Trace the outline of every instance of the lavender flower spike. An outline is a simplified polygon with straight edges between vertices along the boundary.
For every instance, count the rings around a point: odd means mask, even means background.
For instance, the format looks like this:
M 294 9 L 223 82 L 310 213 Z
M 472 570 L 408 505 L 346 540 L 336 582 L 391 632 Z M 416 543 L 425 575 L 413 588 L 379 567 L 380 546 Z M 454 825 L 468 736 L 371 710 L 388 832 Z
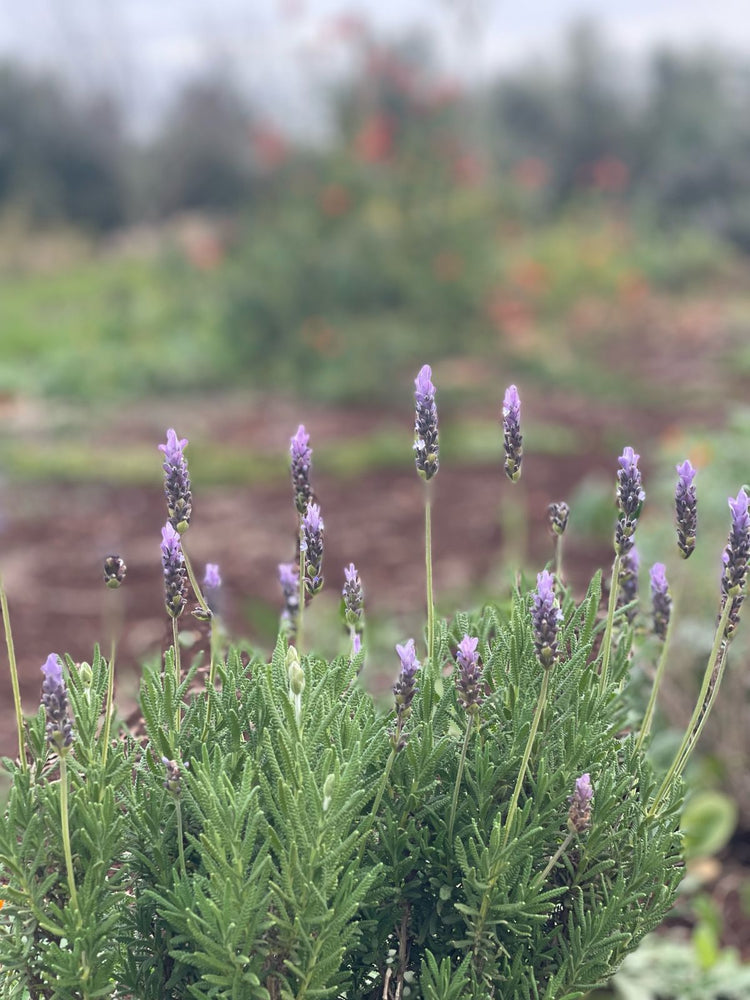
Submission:
M 630 447 L 626 447 L 618 460 L 622 468 L 618 469 L 616 499 L 620 513 L 615 532 L 615 552 L 621 555 L 626 554 L 633 546 L 633 536 L 645 497 L 641 482 L 641 474 L 638 468 L 639 455 Z
M 554 593 L 554 577 L 545 569 L 537 577 L 537 588 L 533 598 L 532 617 L 532 623 L 534 638 L 534 645 L 537 656 L 544 669 L 551 669 L 557 658 L 558 632 L 563 616 Z
M 169 521 L 178 533 L 183 534 L 188 528 L 192 512 L 192 495 L 187 463 L 182 450 L 188 445 L 188 439 L 178 439 L 175 430 L 170 428 L 167 432 L 167 442 L 158 446 L 165 458 L 163 465 L 165 480 L 164 490 L 167 502 Z
M 170 759 L 163 755 L 161 760 L 166 770 L 166 776 L 163 784 L 165 789 L 175 798 L 179 798 L 181 791 L 181 784 L 182 778 L 180 766 L 177 761 Z
M 728 502 L 732 513 L 732 521 L 728 541 L 722 557 L 723 567 L 721 589 L 723 598 L 722 609 L 725 605 L 726 600 L 731 598 L 732 606 L 725 633 L 726 638 L 731 638 L 736 630 L 739 620 L 739 610 L 744 601 L 750 555 L 750 515 L 748 511 L 748 495 L 741 488 L 736 498 L 729 498 Z
M 481 689 L 482 671 L 479 655 L 477 651 L 478 638 L 465 635 L 458 645 L 456 656 L 458 671 L 456 678 L 456 683 L 459 694 L 459 701 L 463 709 L 468 713 L 473 715 L 478 711 L 482 701 Z
M 305 552 L 305 592 L 308 599 L 315 595 L 323 586 L 322 564 L 323 556 L 323 537 L 324 525 L 318 504 L 311 503 L 308 506 L 302 521 L 302 537 L 301 547 Z
M 687 559 L 695 549 L 697 528 L 697 511 L 696 488 L 693 482 L 696 472 L 688 459 L 680 465 L 676 466 L 678 474 L 678 480 L 675 492 L 675 503 L 678 541 L 678 547 L 683 558 Z
M 42 701 L 46 714 L 46 734 L 48 742 L 61 754 L 66 753 L 73 740 L 72 725 L 67 715 L 68 697 L 63 677 L 61 661 L 57 654 L 51 653 L 41 668 L 44 675 L 42 687 Z
M 417 689 L 415 684 L 416 674 L 420 666 L 420 664 L 416 657 L 415 644 L 411 637 L 404 645 L 396 645 L 396 650 L 401 663 L 400 673 L 393 687 L 395 698 L 397 717 L 397 748 L 401 749 L 400 738 L 403 725 L 410 712 L 412 702 Z
M 344 615 L 346 624 L 356 631 L 361 631 L 363 612 L 363 587 L 358 573 L 354 563 L 350 563 L 344 570 L 345 582 L 342 592 L 344 604 Z
M 424 480 L 428 481 L 438 472 L 439 465 L 438 417 L 435 401 L 435 388 L 431 380 L 431 367 L 424 364 L 415 380 L 415 438 L 413 447 L 415 454 L 415 462 L 417 470 Z
M 523 441 L 520 428 L 520 419 L 521 403 L 516 385 L 511 385 L 505 393 L 502 411 L 505 455 L 505 471 L 511 482 L 517 482 L 520 477 L 523 457 Z
M 186 605 L 187 573 L 179 535 L 169 520 L 162 530 L 161 555 L 165 582 L 166 608 L 171 618 L 178 618 L 182 613 Z
M 291 475 L 294 494 L 295 506 L 300 516 L 304 515 L 310 503 L 315 500 L 310 481 L 310 472 L 312 461 L 312 450 L 309 446 L 310 435 L 306 431 L 304 425 L 300 424 L 296 433 L 290 440 L 291 468 Z
M 669 590 L 665 570 L 665 565 L 661 563 L 655 563 L 650 569 L 650 578 L 652 601 L 654 634 L 663 641 L 666 637 L 671 614 L 672 600 Z
M 582 833 L 589 829 L 591 822 L 591 801 L 593 797 L 593 788 L 591 784 L 589 772 L 576 779 L 574 793 L 569 798 L 570 807 L 568 817 L 568 825 L 571 832 Z

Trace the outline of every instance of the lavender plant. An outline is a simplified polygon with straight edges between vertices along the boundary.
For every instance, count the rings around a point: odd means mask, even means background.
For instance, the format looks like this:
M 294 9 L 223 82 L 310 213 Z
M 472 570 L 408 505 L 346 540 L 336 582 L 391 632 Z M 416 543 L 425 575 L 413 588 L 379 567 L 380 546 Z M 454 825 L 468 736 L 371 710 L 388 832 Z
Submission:
M 428 656 L 420 662 L 414 638 L 397 645 L 392 665 L 396 677 L 389 709 L 379 708 L 362 682 L 352 641 L 334 657 L 302 653 L 284 626 L 270 656 L 211 649 L 217 682 L 195 689 L 196 664 L 181 673 L 176 623 L 185 606 L 187 586 L 179 530 L 169 519 L 161 541 L 167 611 L 176 631 L 161 663 L 144 666 L 140 694 L 144 730 L 136 734 L 115 719 L 110 754 L 102 753 L 111 670 L 96 649 L 90 665 L 52 656 L 45 664 L 41 711 L 18 726 L 19 758 L 3 761 L 11 786 L 0 820 L 0 873 L 5 901 L 0 924 L 0 997 L 61 1000 L 118 997 L 128 1000 L 390 1000 L 575 1000 L 606 979 L 668 911 L 683 873 L 679 824 L 683 771 L 714 700 L 739 621 L 750 553 L 750 516 L 744 491 L 730 501 L 732 520 L 719 597 L 721 610 L 701 698 L 674 763 L 665 776 L 656 775 L 647 756 L 650 716 L 631 732 L 626 698 L 632 625 L 615 607 L 621 558 L 633 552 L 632 538 L 643 498 L 636 455 L 627 448 L 620 461 L 615 563 L 606 618 L 601 618 L 602 582 L 598 573 L 580 602 L 545 568 L 530 593 L 524 586 L 475 612 L 428 620 Z M 315 593 L 323 586 L 321 510 L 302 489 L 307 442 L 298 431 L 294 503 L 301 521 L 302 573 L 292 563 L 279 567 L 289 620 L 298 586 Z M 352 563 L 346 570 L 344 608 L 355 639 L 362 612 L 360 577 Z M 417 382 L 417 421 L 433 421 L 434 389 L 424 368 Z M 666 577 L 655 567 L 652 583 L 660 631 L 668 614 Z M 421 458 L 437 467 L 436 438 Z

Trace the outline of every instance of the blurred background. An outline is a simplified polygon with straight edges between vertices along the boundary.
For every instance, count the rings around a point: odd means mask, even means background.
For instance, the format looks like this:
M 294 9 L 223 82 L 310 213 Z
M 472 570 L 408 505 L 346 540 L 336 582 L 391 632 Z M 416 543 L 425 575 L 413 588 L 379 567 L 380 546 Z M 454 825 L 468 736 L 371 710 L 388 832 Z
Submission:
M 337 610 L 344 565 L 356 561 L 366 593 L 370 676 L 382 689 L 394 671 L 392 644 L 423 628 L 423 495 L 412 460 L 413 380 L 423 362 L 432 364 L 441 424 L 442 468 L 435 482 L 434 551 L 437 603 L 444 613 L 505 594 L 519 567 L 532 577 L 553 556 L 545 509 L 555 499 L 572 505 L 564 574 L 578 594 L 596 569 L 610 564 L 616 458 L 626 444 L 641 453 L 647 499 L 641 530 L 643 609 L 634 661 L 634 700 L 643 697 L 659 649 L 649 635 L 647 566 L 665 561 L 680 614 L 655 749 L 666 761 L 689 714 L 711 642 L 730 495 L 750 478 L 750 24 L 743 0 L 635 2 L 383 0 L 377 5 L 329 0 L 183 0 L 178 5 L 129 0 L 26 0 L 0 10 L 0 553 L 27 711 L 39 703 L 39 666 L 52 649 L 85 659 L 122 614 L 121 668 L 157 658 L 167 637 L 158 549 L 164 514 L 158 445 L 169 426 L 187 438 L 196 512 L 186 543 L 198 570 L 208 561 L 221 564 L 227 628 L 263 648 L 273 643 L 281 607 L 276 565 L 293 557 L 295 520 L 288 477 L 288 443 L 300 422 L 312 433 L 314 480 L 327 528 L 326 589 L 308 616 L 318 646 L 332 655 L 346 645 Z M 678 953 L 646 954 L 620 982 L 630 999 L 750 996 L 741 958 L 750 958 L 749 646 L 741 627 L 722 696 L 690 777 L 694 794 L 689 886 L 670 928 Z M 688 457 L 698 469 L 699 543 L 692 560 L 680 566 L 673 531 L 674 464 Z M 510 382 L 521 390 L 526 455 L 521 483 L 513 487 L 502 475 L 501 401 Z M 122 554 L 130 570 L 121 592 L 104 592 L 100 563 L 110 551 Z M 13 752 L 10 683 L 2 671 L 0 751 Z M 124 704 L 136 689 L 124 672 L 120 684 Z

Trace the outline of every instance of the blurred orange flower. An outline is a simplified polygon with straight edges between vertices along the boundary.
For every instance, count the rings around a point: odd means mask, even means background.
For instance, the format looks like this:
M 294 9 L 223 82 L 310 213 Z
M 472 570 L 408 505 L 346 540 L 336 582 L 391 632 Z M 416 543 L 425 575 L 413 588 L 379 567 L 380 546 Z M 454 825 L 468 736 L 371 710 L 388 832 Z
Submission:
M 548 268 L 540 262 L 530 258 L 519 261 L 512 267 L 509 277 L 511 283 L 527 294 L 533 297 L 541 294 L 548 289 L 550 277 Z
M 251 138 L 253 151 L 259 165 L 266 170 L 272 170 L 278 167 L 288 158 L 288 143 L 282 134 L 273 126 L 269 124 L 260 124 L 252 130 Z

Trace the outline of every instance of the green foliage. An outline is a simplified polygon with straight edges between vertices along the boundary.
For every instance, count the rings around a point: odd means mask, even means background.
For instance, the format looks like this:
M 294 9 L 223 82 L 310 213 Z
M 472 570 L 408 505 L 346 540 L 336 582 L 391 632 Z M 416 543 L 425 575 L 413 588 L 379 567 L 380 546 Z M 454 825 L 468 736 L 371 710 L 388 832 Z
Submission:
M 393 747 L 394 715 L 379 712 L 357 676 L 360 659 L 304 657 L 292 691 L 289 672 L 297 654 L 280 639 L 270 661 L 244 660 L 234 649 L 218 664 L 219 686 L 187 699 L 192 673 L 175 689 L 172 657 L 167 655 L 164 671 L 145 669 L 140 693 L 147 736 L 141 741 L 121 730 L 103 766 L 99 724 L 109 667 L 97 652 L 91 665 L 65 664 L 76 731 L 69 759 L 72 852 L 78 907 L 70 899 L 62 847 L 58 765 L 45 745 L 43 712 L 28 722 L 29 769 L 5 761 L 13 781 L 0 824 L 0 876 L 5 884 L 0 941 L 3 998 L 124 996 L 147 1000 L 375 1000 L 405 988 L 425 1000 L 542 1000 L 573 1000 L 607 979 L 669 908 L 682 873 L 676 790 L 653 818 L 646 815 L 656 787 L 654 772 L 632 736 L 622 737 L 621 684 L 627 672 L 629 636 L 623 632 L 612 660 L 610 686 L 600 692 L 597 613 L 601 582 L 597 576 L 580 607 L 565 597 L 560 661 L 551 670 L 549 693 L 512 824 L 506 831 L 508 807 L 539 696 L 542 672 L 533 651 L 529 596 L 437 624 L 438 662 L 448 663 L 464 633 L 478 636 L 486 694 L 467 746 L 452 838 L 447 837 L 447 819 L 467 725 L 452 675 L 434 676 L 423 666 L 399 751 Z M 590 772 L 595 790 L 591 830 L 567 837 L 568 799 L 581 773 Z M 166 787 L 163 757 L 178 762 L 180 790 Z M 204 736 L 208 700 L 213 706 Z

